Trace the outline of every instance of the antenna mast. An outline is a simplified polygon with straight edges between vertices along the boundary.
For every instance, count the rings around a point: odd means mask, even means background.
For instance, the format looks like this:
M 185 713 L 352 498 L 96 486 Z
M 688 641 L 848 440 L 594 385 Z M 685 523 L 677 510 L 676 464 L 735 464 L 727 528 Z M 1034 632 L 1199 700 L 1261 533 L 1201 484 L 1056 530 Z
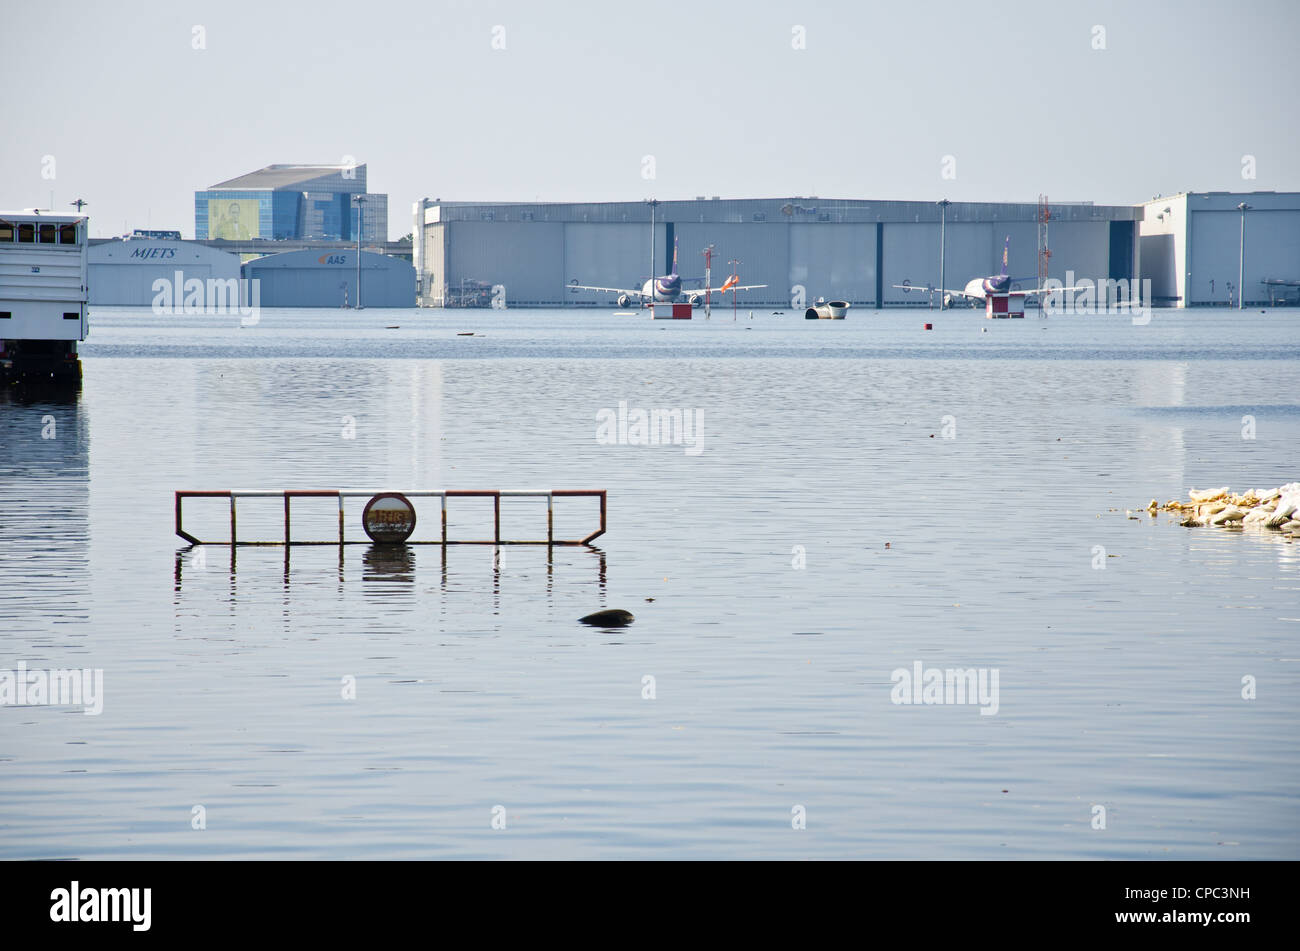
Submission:
M 1050 210 L 1047 194 L 1040 194 L 1038 198 L 1037 230 L 1038 246 L 1038 288 L 1044 287 L 1048 277 L 1051 253 L 1049 246 L 1049 230 Z M 1041 294 L 1039 304 L 1041 311 L 1042 305 Z

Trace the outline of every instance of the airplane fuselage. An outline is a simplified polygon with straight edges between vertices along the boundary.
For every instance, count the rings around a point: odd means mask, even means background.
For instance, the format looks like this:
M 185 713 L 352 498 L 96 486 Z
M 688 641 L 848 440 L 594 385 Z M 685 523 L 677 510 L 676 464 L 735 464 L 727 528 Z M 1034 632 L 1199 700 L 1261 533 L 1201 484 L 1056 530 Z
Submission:
M 639 289 L 622 289 L 579 284 L 576 279 L 570 283 L 571 291 L 587 290 L 616 294 L 616 303 L 620 308 L 657 303 L 673 303 L 684 297 L 694 308 L 706 303 L 712 294 L 721 294 L 728 290 L 736 291 L 762 288 L 767 285 L 740 285 L 738 276 L 732 274 L 720 288 L 712 289 L 693 288 L 684 291 L 682 285 L 683 281 L 678 272 L 676 241 L 674 244 L 672 263 L 672 271 L 668 274 L 645 280 Z
M 999 274 L 986 277 L 973 279 L 967 283 L 964 289 L 964 294 L 970 298 L 982 300 L 991 295 L 1006 294 L 1011 290 L 1011 278 L 1005 274 Z
M 672 302 L 677 300 L 681 293 L 681 276 L 676 274 L 669 274 L 645 281 L 642 288 L 643 299 L 661 302 Z

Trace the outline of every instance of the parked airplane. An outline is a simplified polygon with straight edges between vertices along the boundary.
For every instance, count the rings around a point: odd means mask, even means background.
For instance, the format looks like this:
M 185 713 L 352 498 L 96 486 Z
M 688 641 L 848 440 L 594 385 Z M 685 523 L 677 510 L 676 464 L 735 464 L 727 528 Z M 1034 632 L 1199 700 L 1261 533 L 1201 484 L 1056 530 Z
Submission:
M 573 290 L 584 289 L 617 294 L 616 302 L 618 307 L 625 308 L 635 303 L 658 302 L 673 302 L 684 296 L 695 308 L 704 303 L 708 294 L 762 288 L 768 285 L 739 285 L 737 276 L 733 275 L 726 280 L 721 288 L 697 288 L 682 290 L 682 278 L 677 272 L 678 263 L 677 242 L 675 238 L 672 267 L 670 274 L 646 280 L 640 289 L 631 289 L 583 285 L 573 282 L 568 285 Z
M 950 306 L 955 298 L 964 298 L 974 305 L 985 302 L 989 297 L 1026 297 L 1052 293 L 1084 290 L 1082 286 L 1056 288 L 1036 287 L 1026 290 L 1012 289 L 1013 281 L 1030 279 L 1012 279 L 1008 273 L 1009 239 L 1007 235 L 1004 245 L 1002 269 L 999 274 L 970 280 L 962 290 L 938 288 L 928 285 L 913 285 L 906 279 L 903 284 L 892 286 L 906 291 L 941 292 L 944 296 L 945 306 Z
M 1260 282 L 1269 288 L 1270 302 L 1275 303 L 1279 301 L 1283 303 L 1291 303 L 1288 299 L 1288 293 L 1293 290 L 1297 291 L 1295 302 L 1300 304 L 1300 280 L 1274 279 L 1265 279 Z M 1271 289 L 1278 288 L 1281 289 L 1276 293 Z

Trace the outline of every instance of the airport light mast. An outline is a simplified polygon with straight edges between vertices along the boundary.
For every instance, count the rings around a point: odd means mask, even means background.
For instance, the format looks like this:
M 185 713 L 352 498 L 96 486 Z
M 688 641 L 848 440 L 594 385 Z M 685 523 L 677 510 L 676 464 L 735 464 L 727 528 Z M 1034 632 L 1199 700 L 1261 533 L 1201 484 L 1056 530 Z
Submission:
M 946 209 L 952 202 L 946 198 L 936 202 L 941 210 L 941 237 L 940 260 L 940 310 L 944 311 L 945 291 L 945 261 L 946 239 Z
M 706 319 L 709 319 L 711 311 L 711 257 L 714 249 L 714 245 L 709 245 L 703 251 L 705 259 L 705 309 Z
M 732 268 L 732 277 L 738 277 L 738 267 L 741 262 L 739 259 L 731 259 L 729 262 Z M 733 299 L 733 323 L 737 318 L 737 292 L 734 285 L 732 289 Z
M 654 308 L 656 285 L 655 266 L 656 268 L 655 257 L 656 227 L 655 214 L 659 201 L 653 198 L 646 201 L 651 210 L 651 224 L 650 247 L 651 252 L 650 273 L 650 296 L 649 305 L 653 312 Z
M 362 309 L 361 296 L 361 283 L 360 279 L 361 269 L 361 241 L 362 207 L 366 199 L 366 195 L 353 195 L 352 200 L 357 206 L 356 261 L 356 298 L 354 309 Z
M 1237 205 L 1240 215 L 1239 277 L 1237 290 L 1238 302 L 1238 310 L 1243 309 L 1244 303 L 1244 247 L 1246 211 L 1252 207 L 1243 201 Z

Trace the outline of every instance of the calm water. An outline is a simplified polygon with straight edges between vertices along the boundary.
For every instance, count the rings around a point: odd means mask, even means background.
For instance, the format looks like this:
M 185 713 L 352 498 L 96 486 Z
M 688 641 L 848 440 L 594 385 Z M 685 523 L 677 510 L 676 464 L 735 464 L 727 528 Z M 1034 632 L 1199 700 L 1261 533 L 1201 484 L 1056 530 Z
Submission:
M 1300 477 L 1300 311 L 1155 313 L 1146 327 L 1119 316 L 986 321 L 976 314 L 853 310 L 844 323 L 717 311 L 711 321 L 659 322 L 594 312 L 269 311 L 250 329 L 230 317 L 157 318 L 138 310 L 96 311 L 77 401 L 0 401 L 0 667 L 104 669 L 103 714 L 56 706 L 0 707 L 0 857 L 31 857 L 1300 858 L 1300 547 L 1271 533 L 1181 528 L 1167 516 L 1129 520 L 1123 511 L 1213 485 L 1268 488 Z M 414 547 L 398 556 L 366 545 L 278 548 L 187 547 L 172 531 L 176 488 L 608 488 L 610 532 L 589 548 L 489 547 Z M 892 670 L 996 667 L 1000 707 L 892 704 Z M 619 407 L 699 411 L 703 448 L 599 444 L 596 414 Z M 188 502 L 186 527 L 208 541 L 227 537 L 224 501 Z M 503 531 L 531 538 L 545 533 L 544 505 L 521 500 L 504 504 Z M 280 502 L 241 502 L 240 537 L 277 537 Z M 332 538 L 334 503 L 300 503 L 294 535 Z M 491 535 L 490 503 L 453 501 L 452 532 Z M 595 504 L 578 498 L 558 507 L 557 534 L 580 535 L 596 526 Z M 605 606 L 633 610 L 636 623 L 619 631 L 584 627 L 575 618 Z M 437 532 L 438 505 L 418 501 L 422 534 Z M 1242 699 L 1242 677 L 1256 678 L 1257 699 Z

